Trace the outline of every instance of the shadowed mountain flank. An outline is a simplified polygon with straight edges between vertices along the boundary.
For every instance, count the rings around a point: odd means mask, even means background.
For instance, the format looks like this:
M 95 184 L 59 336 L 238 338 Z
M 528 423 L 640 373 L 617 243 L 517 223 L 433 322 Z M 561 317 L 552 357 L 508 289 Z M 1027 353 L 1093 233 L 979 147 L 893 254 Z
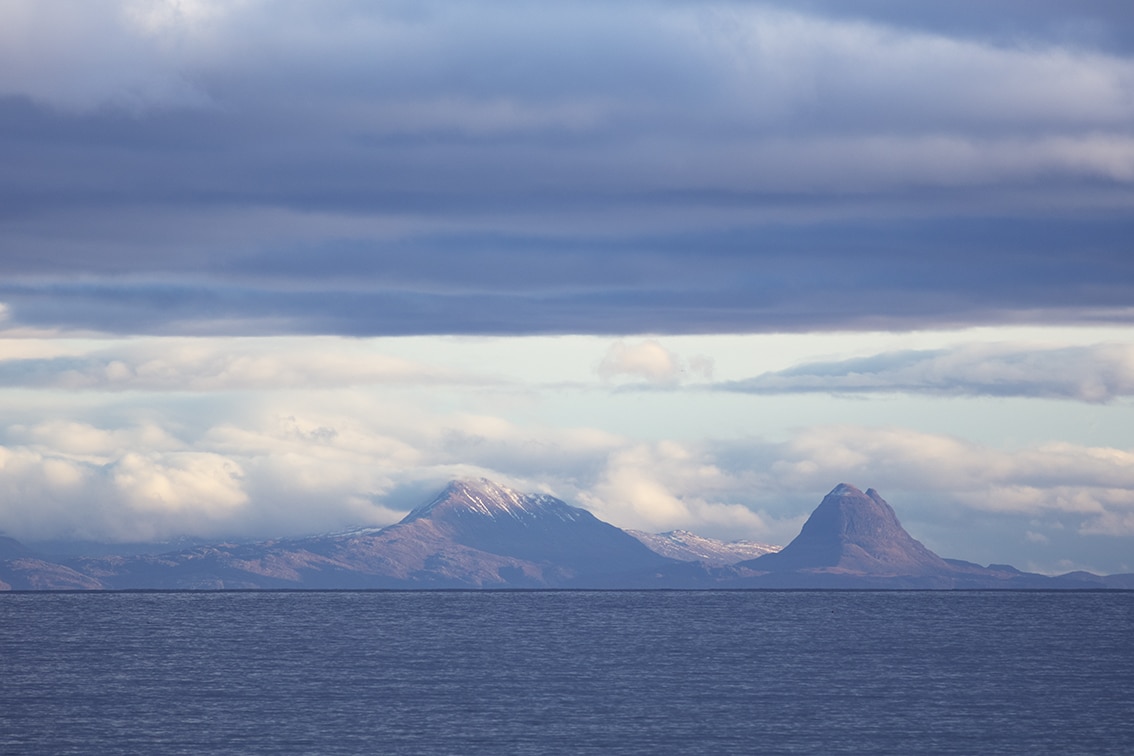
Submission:
M 928 549 L 904 530 L 891 506 L 873 488 L 863 492 L 848 484 L 840 484 L 825 497 L 809 518 L 796 538 L 779 552 L 765 555 L 741 564 L 752 569 L 771 572 L 807 570 L 817 570 L 875 575 L 927 576 L 955 572 L 956 568 Z
M 520 493 L 485 479 L 452 481 L 435 499 L 413 511 L 386 532 L 409 535 L 420 530 L 434 532 L 461 546 L 496 555 L 547 566 L 563 577 L 585 576 L 591 574 L 632 572 L 662 565 L 668 561 L 619 528 L 602 521 L 586 510 L 572 506 L 550 495 Z
M 34 556 L 31 550 L 18 541 L 9 537 L 0 534 L 0 560 L 11 560 L 21 558 Z

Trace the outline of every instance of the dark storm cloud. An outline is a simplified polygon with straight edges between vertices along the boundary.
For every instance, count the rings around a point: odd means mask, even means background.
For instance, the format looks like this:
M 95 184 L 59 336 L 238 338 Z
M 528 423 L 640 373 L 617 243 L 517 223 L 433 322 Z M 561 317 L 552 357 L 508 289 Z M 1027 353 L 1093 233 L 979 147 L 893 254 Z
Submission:
M 1130 13 L 1121 5 L 1001 4 L 983 18 L 970 3 L 953 15 L 899 3 L 687 4 L 258 3 L 131 4 L 101 0 L 85 5 L 72 25 L 53 24 L 34 3 L 14 3 L 5 35 L 23 35 L 0 58 L 0 291 L 10 324 L 136 332 L 334 332 L 355 334 L 794 330 L 1129 318 L 1134 285 L 1128 246 L 1134 162 L 1134 63 L 1120 23 Z
M 1134 233 L 1134 222 L 979 221 L 815 224 L 625 240 L 490 236 L 428 236 L 390 242 L 333 242 L 263 251 L 229 260 L 193 259 L 142 261 L 167 278 L 175 265 L 187 283 L 154 283 L 116 271 L 96 282 L 0 283 L 0 298 L 28 325 L 152 333 L 296 332 L 363 335 L 429 333 L 619 333 L 653 331 L 680 333 L 953 326 L 1031 319 L 1086 323 L 1125 317 L 1134 295 L 1134 259 L 1120 252 Z M 99 264 L 116 265 L 110 256 Z

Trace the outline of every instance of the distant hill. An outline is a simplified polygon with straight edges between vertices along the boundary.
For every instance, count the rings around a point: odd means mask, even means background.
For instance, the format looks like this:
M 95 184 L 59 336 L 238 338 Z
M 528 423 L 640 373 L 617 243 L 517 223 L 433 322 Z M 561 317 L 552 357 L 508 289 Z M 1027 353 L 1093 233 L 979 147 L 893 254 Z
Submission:
M 33 555 L 31 550 L 18 541 L 6 536 L 0 535 L 0 561 L 16 559 Z
M 753 569 L 775 571 L 817 569 L 850 574 L 901 576 L 933 575 L 951 572 L 953 567 L 909 535 L 901 525 L 893 509 L 873 488 L 864 492 L 848 484 L 840 484 L 825 497 L 806 522 L 798 536 L 786 548 L 743 564 Z
M 0 589 L 44 590 L 105 589 L 304 589 L 727 588 L 1057 588 L 1134 588 L 1134 575 L 1098 576 L 1080 572 L 1056 577 L 1024 573 L 1006 565 L 982 566 L 938 557 L 904 530 L 892 508 L 874 491 L 841 484 L 825 497 L 796 538 L 784 549 L 748 542 L 723 542 L 682 531 L 659 534 L 628 533 L 550 495 L 522 493 L 483 479 L 456 481 L 394 525 L 302 538 L 246 543 L 206 544 L 159 553 L 90 557 L 49 561 L 9 538 L 0 538 Z
M 964 561 L 943 559 L 911 536 L 901 525 L 892 507 L 872 488 L 865 492 L 843 482 L 827 494 L 805 523 L 799 535 L 782 550 L 735 564 L 736 569 L 752 573 L 738 581 L 753 587 L 979 589 L 994 589 L 1134 587 L 1134 576 L 1086 576 L 1090 573 L 1076 573 L 1055 577 L 1022 572 L 1008 565 L 983 566 Z

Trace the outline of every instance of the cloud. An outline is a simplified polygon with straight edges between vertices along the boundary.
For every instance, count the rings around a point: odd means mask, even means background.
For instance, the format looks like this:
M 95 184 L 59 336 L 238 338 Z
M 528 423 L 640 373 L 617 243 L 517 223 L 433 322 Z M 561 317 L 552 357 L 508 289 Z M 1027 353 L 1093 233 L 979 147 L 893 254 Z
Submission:
M 268 256 L 219 280 L 217 271 L 184 270 L 185 282 L 156 284 L 140 276 L 107 278 L 104 283 L 45 283 L 29 270 L 0 283 L 0 298 L 10 307 L 9 327 L 191 335 L 312 333 L 349 335 L 776 332 L 806 330 L 904 329 L 996 323 L 1068 323 L 1131 322 L 1134 297 L 1134 262 L 1119 249 L 1133 231 L 1128 221 L 969 221 L 852 222 L 773 225 L 761 228 L 644 240 L 592 239 L 588 245 L 549 238 L 464 237 L 420 242 L 377 242 L 349 254 L 307 252 L 291 261 L 284 255 Z
M 1108 402 L 1120 397 L 1134 395 L 1134 346 L 1123 344 L 1103 344 L 1069 347 L 1009 344 L 975 344 L 940 350 L 891 352 L 847 360 L 810 363 L 737 381 L 720 384 L 722 390 L 761 394 L 829 392 L 834 393 L 915 393 L 952 396 L 1007 396 L 1070 399 L 1088 402 Z
M 308 534 L 361 525 L 384 525 L 395 521 L 452 478 L 484 475 L 529 490 L 547 490 L 550 484 L 571 491 L 598 472 L 607 453 L 625 442 L 613 434 L 590 428 L 523 427 L 495 415 L 437 412 L 426 408 L 438 399 L 432 392 L 402 398 L 337 387 L 323 392 L 253 392 L 232 403 L 206 395 L 187 402 L 167 400 L 141 411 L 132 400 L 115 406 L 56 410 L 63 417 L 0 427 L 0 522 L 9 535 L 29 540 L 68 538 L 114 541 L 160 540 L 181 536 L 258 538 Z
M 891 122 L 897 130 L 915 128 L 946 131 L 965 125 L 1108 123 L 1120 129 L 1131 110 L 1125 96 L 1132 84 L 1130 62 L 1121 56 L 1032 40 L 1031 44 L 998 43 L 860 19 L 853 21 L 773 10 L 757 5 L 716 7 L 706 13 L 705 43 L 728 52 L 735 79 L 749 96 L 748 102 L 766 118 L 801 122 L 812 128 L 825 117 L 838 116 L 842 128 Z M 903 98 L 899 104 L 888 100 L 894 96 Z
M 208 26 L 222 22 L 228 8 L 241 4 L 198 0 L 157 0 L 151 3 L 134 0 L 92 0 L 68 4 L 65 10 L 29 0 L 12 0 L 0 12 L 0 93 L 22 95 L 68 112 L 85 112 L 108 104 L 137 113 L 153 108 L 199 107 L 208 104 L 210 98 L 194 83 L 186 49 L 199 43 Z
M 949 436 L 898 428 L 865 428 L 852 425 L 812 428 L 800 433 L 780 449 L 770 468 L 774 477 L 785 488 L 804 489 L 833 479 L 865 481 L 882 491 L 933 491 L 957 505 L 979 512 L 1014 515 L 1068 515 L 1076 521 L 1080 533 L 1134 536 L 1129 517 L 1134 508 L 1134 451 L 1063 443 L 1051 443 L 1015 450 L 1001 450 Z
M 158 452 L 176 451 L 182 449 L 183 444 L 166 430 L 152 422 L 114 429 L 100 428 L 89 423 L 62 419 L 50 419 L 32 426 L 10 425 L 6 430 L 8 437 L 32 448 L 88 461 L 124 454 L 140 449 Z
M 0 288 L 10 327 L 166 334 L 687 333 L 940 326 L 985 322 L 1130 321 L 1129 203 L 1134 179 L 1134 55 L 1118 5 L 1006 7 L 945 13 L 890 4 L 678 3 L 569 4 L 391 3 L 142 2 L 90 0 L 61 15 L 42 3 L 17 0 L 0 9 L 0 248 Z
M 137 437 L 137 441 L 124 447 L 116 443 L 97 444 L 71 438 L 53 449 L 44 443 L 53 433 L 53 428 L 29 428 L 23 432 L 36 444 L 0 446 L 0 516 L 8 533 L 27 540 L 72 539 L 118 542 L 163 540 L 182 536 L 219 537 L 269 537 L 319 532 L 352 525 L 385 524 L 400 516 L 375 499 L 389 485 L 394 457 L 382 455 L 380 447 L 352 450 L 328 444 L 318 433 L 293 439 L 290 446 L 276 434 L 274 444 L 254 443 L 261 433 L 245 431 L 242 435 L 218 426 L 204 440 L 177 439 L 170 449 L 149 445 L 141 428 L 103 429 L 84 427 L 86 439 Z
M 699 355 L 686 360 L 667 349 L 655 340 L 651 339 L 635 344 L 619 341 L 611 346 L 596 369 L 599 376 L 608 381 L 620 376 L 628 376 L 659 384 L 674 384 L 691 377 L 711 379 L 713 366 L 711 358 Z
M 219 455 L 204 453 L 182 452 L 177 454 L 147 455 L 128 453 L 118 459 L 108 471 L 114 487 L 121 493 L 126 503 L 136 511 L 176 512 L 190 509 L 197 515 L 213 519 L 247 503 L 248 499 L 240 484 L 244 473 L 239 466 Z
M 164 452 L 127 452 L 102 465 L 66 454 L 20 447 L 0 447 L 0 515 L 8 532 L 23 538 L 128 541 L 156 540 L 184 534 L 215 533 L 229 528 L 249 501 L 241 483 L 242 471 L 233 461 L 214 454 L 182 451 Z
M 573 392 L 596 366 L 606 401 L 625 382 L 665 387 L 710 377 L 711 364 L 656 334 L 833 332 L 955 328 L 979 324 L 1134 323 L 1134 221 L 1134 15 L 1123 3 L 958 0 L 947 9 L 901 2 L 604 3 L 267 3 L 260 0 L 92 0 L 66 6 L 15 0 L 0 5 L 0 384 L 14 397 L 3 414 L 5 526 L 21 532 L 82 532 L 120 539 L 172 533 L 280 533 L 389 521 L 448 476 L 479 473 L 549 490 L 641 524 L 695 523 L 752 537 L 781 534 L 839 479 L 907 494 L 913 523 L 931 529 L 961 511 L 1007 540 L 1036 532 L 1054 553 L 1085 533 L 1129 531 L 1123 450 L 1042 444 L 1006 451 L 947 437 L 878 429 L 797 431 L 789 440 L 647 440 L 601 427 L 555 428 L 539 389 L 498 378 L 490 358 L 445 368 L 409 349 L 381 353 L 356 340 L 321 341 L 304 335 L 593 334 L 620 341 L 571 365 Z M 1132 393 L 1128 346 L 1040 347 L 1006 344 L 905 352 L 803 365 L 719 386 L 733 392 L 890 393 L 1064 398 L 1115 405 Z M 950 475 L 903 452 L 903 444 L 933 456 Z M 280 341 L 223 341 L 212 337 L 265 335 Z M 219 504 L 211 511 L 192 502 L 212 490 Z M 101 340 L 116 333 L 137 336 L 127 345 Z
M 981 0 L 959 0 L 944 8 L 887 0 L 865 3 L 847 3 L 840 0 L 807 0 L 806 7 L 812 12 L 829 17 L 865 20 L 890 26 L 913 29 L 1004 46 L 1022 46 L 1030 43 L 1056 41 L 1072 49 L 1101 47 L 1126 52 L 1134 49 L 1134 38 L 1129 23 L 1134 17 L 1127 6 L 1107 0 L 1089 0 L 1071 6 L 1058 0 L 1007 0 L 991 5 Z M 798 7 L 799 3 L 781 3 L 781 7 Z
M 114 348 L 61 355 L 33 356 L 0 360 L 0 385 L 106 391 L 182 391 L 205 392 L 339 387 L 364 385 L 493 384 L 500 379 L 458 372 L 377 353 L 357 343 L 323 339 L 218 340 L 169 338 L 117 344 Z
M 843 425 L 802 428 L 781 441 L 754 437 L 691 440 L 634 438 L 587 426 L 561 427 L 511 420 L 497 414 L 439 410 L 423 397 L 376 396 L 353 388 L 324 392 L 272 392 L 219 403 L 206 396 L 183 405 L 167 401 L 140 420 L 137 408 L 66 410 L 69 417 L 6 425 L 0 444 L 0 521 L 9 535 L 29 541 L 66 538 L 118 541 L 158 540 L 184 536 L 216 538 L 298 535 L 393 522 L 452 478 L 483 475 L 526 490 L 543 490 L 585 507 L 615 525 L 653 531 L 683 528 L 720 538 L 787 543 L 825 493 L 839 482 L 875 487 L 894 504 L 908 529 L 942 554 L 970 559 L 1053 565 L 1056 559 L 1091 552 L 1094 563 L 1118 569 L 1134 532 L 1134 450 L 1066 443 L 1039 443 L 1007 450 L 946 435 L 903 428 Z
M 578 493 L 582 503 L 601 517 L 622 527 L 657 532 L 679 529 L 690 529 L 700 533 L 731 539 L 757 534 L 766 541 L 785 542 L 795 535 L 802 520 L 797 516 L 776 518 L 747 506 L 743 502 L 754 503 L 743 493 L 744 483 L 754 480 L 751 472 L 729 473 L 716 466 L 704 449 L 671 441 L 652 444 L 633 444 L 620 449 L 608 456 L 604 470 L 591 487 Z

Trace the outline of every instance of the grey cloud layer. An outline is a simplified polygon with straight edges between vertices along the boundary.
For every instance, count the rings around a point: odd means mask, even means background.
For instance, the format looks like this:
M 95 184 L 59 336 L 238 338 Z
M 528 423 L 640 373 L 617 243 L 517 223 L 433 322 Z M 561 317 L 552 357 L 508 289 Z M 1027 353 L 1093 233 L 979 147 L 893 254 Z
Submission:
M 954 16 L 900 4 L 490 3 L 138 3 L 98 0 L 59 20 L 40 2 L 9 2 L 0 14 L 0 296 L 15 324 L 131 332 L 244 333 L 695 332 L 961 324 L 978 322 L 1130 320 L 1134 266 L 1125 250 L 1134 230 L 1134 59 L 1122 5 L 1002 4 L 982 33 L 973 6 L 963 3 Z
M 764 394 L 820 392 L 825 393 L 880 393 L 884 392 L 1058 398 L 1103 402 L 1134 394 L 1134 346 L 1118 344 L 1054 348 L 1027 347 L 1019 345 L 989 344 L 965 346 L 946 350 L 922 350 L 885 353 L 863 358 L 806 364 L 742 380 L 718 384 L 720 390 Z
M 346 387 L 367 385 L 462 386 L 499 384 L 501 380 L 488 375 L 467 374 L 362 350 L 352 350 L 342 343 L 316 344 L 302 340 L 291 342 L 228 340 L 220 344 L 206 340 L 188 339 L 161 344 L 143 344 L 65 356 L 0 359 L 0 387 L 105 391 L 189 392 L 260 391 L 276 389 Z

